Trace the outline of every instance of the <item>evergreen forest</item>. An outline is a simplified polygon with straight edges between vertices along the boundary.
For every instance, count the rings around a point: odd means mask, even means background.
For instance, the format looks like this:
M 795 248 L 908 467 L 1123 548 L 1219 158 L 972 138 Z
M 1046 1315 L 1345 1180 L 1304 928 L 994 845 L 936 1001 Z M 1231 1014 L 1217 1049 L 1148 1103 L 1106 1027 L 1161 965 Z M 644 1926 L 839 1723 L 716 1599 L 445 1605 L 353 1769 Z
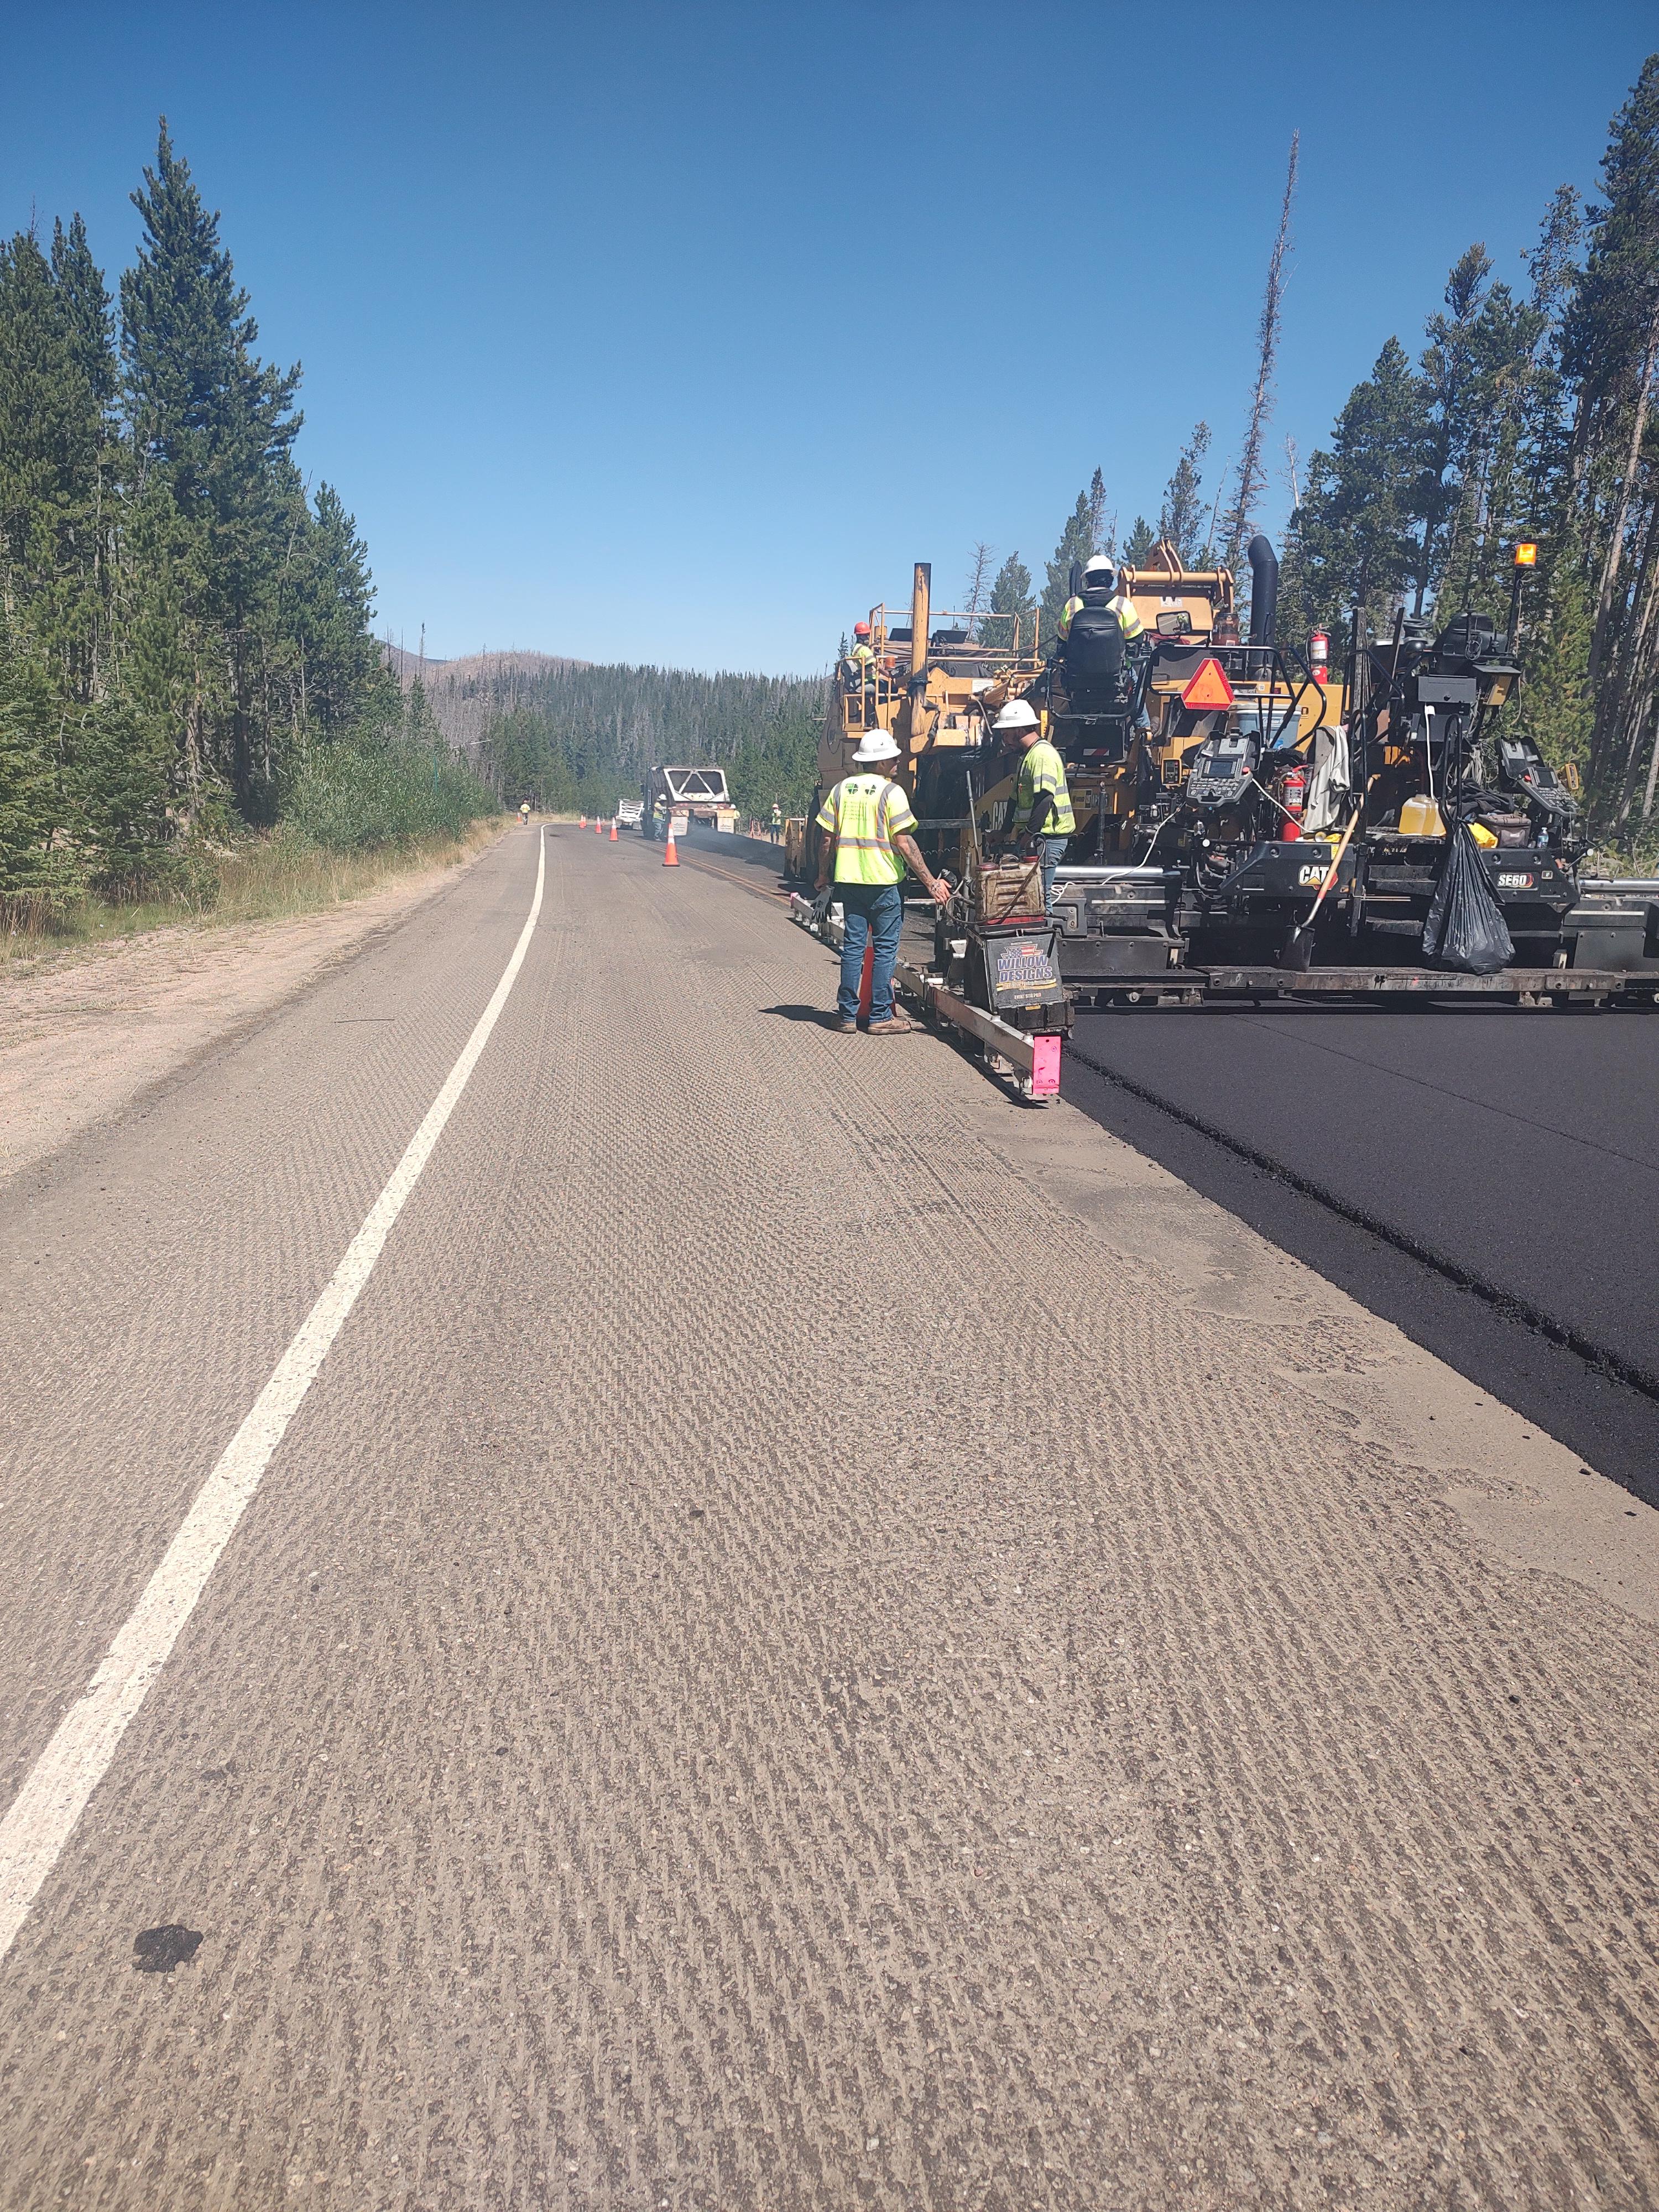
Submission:
M 524 796 L 554 811 L 610 812 L 621 797 L 640 795 L 645 773 L 653 764 L 717 762 L 725 767 L 734 802 L 746 813 L 761 818 L 777 800 L 788 813 L 803 811 L 814 788 L 817 750 L 826 707 L 826 681 L 728 673 L 706 675 L 653 666 L 554 665 L 534 674 L 479 679 L 495 694 L 481 743 L 479 769 L 509 805 Z
M 451 834 L 495 806 L 494 797 L 445 742 L 418 690 L 406 698 L 389 675 L 371 629 L 372 592 L 366 550 L 340 495 L 325 483 L 308 489 L 295 457 L 300 374 L 260 359 L 258 328 L 211 214 L 162 123 L 155 163 L 132 197 L 142 222 L 138 254 L 112 296 L 79 216 L 0 242 L 0 906 L 9 922 L 49 921 L 90 897 L 212 899 L 217 857 L 273 824 L 335 849 Z

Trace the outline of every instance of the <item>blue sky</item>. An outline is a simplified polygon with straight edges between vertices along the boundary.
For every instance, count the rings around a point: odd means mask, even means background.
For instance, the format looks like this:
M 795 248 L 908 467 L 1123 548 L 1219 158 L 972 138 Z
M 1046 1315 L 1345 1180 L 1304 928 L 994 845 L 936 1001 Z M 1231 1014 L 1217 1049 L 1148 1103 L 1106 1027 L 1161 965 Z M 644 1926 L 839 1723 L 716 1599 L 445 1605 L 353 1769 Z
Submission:
M 0 220 L 9 228 L 80 208 L 112 283 L 136 238 L 129 194 L 165 111 L 251 292 L 268 356 L 305 364 L 302 466 L 337 485 L 369 540 L 384 628 L 441 656 L 502 645 L 706 667 L 817 668 L 871 600 L 902 594 L 913 557 L 934 562 L 936 600 L 955 605 L 975 538 L 1040 570 L 1080 486 L 1099 462 L 1122 524 L 1149 512 L 1194 420 L 1213 425 L 1212 465 L 1236 453 L 1252 371 L 1254 331 L 1291 128 L 1302 130 L 1302 169 L 1278 388 L 1270 528 L 1283 520 L 1282 438 L 1309 453 L 1391 331 L 1413 343 L 1458 251 L 1478 237 L 1511 276 L 1556 183 L 1593 190 L 1607 125 L 1659 33 L 1651 6 L 1115 6 L 1111 4 L 507 6 L 3 3 Z

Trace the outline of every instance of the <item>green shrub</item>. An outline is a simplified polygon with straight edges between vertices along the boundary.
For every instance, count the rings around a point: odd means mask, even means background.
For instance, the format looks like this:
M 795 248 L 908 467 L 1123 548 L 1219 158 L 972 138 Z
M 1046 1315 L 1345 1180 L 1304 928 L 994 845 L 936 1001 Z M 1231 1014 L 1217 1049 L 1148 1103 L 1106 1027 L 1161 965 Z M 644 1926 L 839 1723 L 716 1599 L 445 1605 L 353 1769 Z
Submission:
M 309 747 L 283 812 L 287 827 L 330 851 L 355 852 L 428 836 L 459 836 L 471 823 L 499 811 L 499 801 L 463 761 L 447 750 L 411 744 L 399 734 L 372 730 Z

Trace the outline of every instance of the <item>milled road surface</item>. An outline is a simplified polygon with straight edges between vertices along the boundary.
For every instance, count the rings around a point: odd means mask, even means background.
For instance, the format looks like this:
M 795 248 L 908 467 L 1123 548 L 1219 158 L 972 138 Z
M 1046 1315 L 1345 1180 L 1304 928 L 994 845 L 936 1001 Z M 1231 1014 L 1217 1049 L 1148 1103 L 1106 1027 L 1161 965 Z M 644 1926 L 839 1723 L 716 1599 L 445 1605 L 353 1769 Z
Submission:
M 573 831 L 548 835 L 546 900 L 514 989 L 419 1183 L 172 1653 L 0 1966 L 0 2196 L 8 2207 L 1121 2208 L 1650 2206 L 1659 2197 L 1655 1765 L 1659 1520 L 1526 1421 L 1069 1108 L 1019 1109 L 941 1041 L 842 1039 L 809 1018 L 831 988 L 826 954 L 728 882 Z M 0 1806 L 21 1787 L 391 1173 L 497 984 L 530 907 L 537 839 L 514 836 L 394 934 L 143 1108 L 0 1194 L 5 1490 L 0 1499 Z M 202 1940 L 170 1972 L 135 1970 L 135 1937 L 179 1923 Z
M 1420 1010 L 1212 1007 L 1193 1012 L 1142 1009 L 1079 1014 L 1062 1076 L 1066 1098 L 1555 1434 L 1650 1504 L 1659 1504 L 1659 1015 Z M 697 854 L 762 882 L 775 880 L 776 861 L 764 845 L 693 836 Z

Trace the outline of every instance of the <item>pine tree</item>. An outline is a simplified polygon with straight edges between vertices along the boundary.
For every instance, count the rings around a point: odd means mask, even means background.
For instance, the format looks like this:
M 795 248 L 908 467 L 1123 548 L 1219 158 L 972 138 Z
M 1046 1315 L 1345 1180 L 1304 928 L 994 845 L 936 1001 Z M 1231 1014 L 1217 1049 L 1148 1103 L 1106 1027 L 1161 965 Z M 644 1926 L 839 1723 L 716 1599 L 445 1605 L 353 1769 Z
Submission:
M 106 423 L 101 403 L 82 366 L 85 349 L 50 264 L 33 234 L 20 233 L 0 249 L 0 588 L 7 605 L 67 698 L 89 697 L 98 659 L 100 603 L 100 514 L 106 480 Z
M 1592 718 L 1592 701 L 1588 680 L 1592 606 L 1583 561 L 1558 548 L 1552 579 L 1548 616 L 1524 651 L 1525 676 L 1518 703 L 1518 724 L 1557 768 L 1584 765 Z
M 1106 491 L 1102 471 L 1097 465 L 1092 474 L 1088 495 L 1089 558 L 1105 550 L 1107 532 Z
M 1074 565 L 1080 568 L 1094 552 L 1094 515 L 1090 489 L 1079 492 L 1075 507 L 1064 528 L 1054 555 L 1047 564 L 1045 583 L 1040 604 L 1040 640 L 1051 644 L 1058 638 L 1060 620 L 1070 592 L 1070 576 Z M 1100 471 L 1095 471 L 1095 482 L 1100 482 Z
M 1476 434 L 1483 398 L 1491 396 L 1491 380 L 1481 356 L 1480 326 L 1492 263 L 1482 243 L 1468 247 L 1452 268 L 1444 292 L 1444 310 L 1430 317 L 1419 370 L 1420 473 L 1412 495 L 1413 514 L 1421 520 L 1421 538 L 1415 568 L 1414 612 L 1420 615 L 1445 558 L 1444 539 L 1463 499 L 1472 443 Z
M 83 220 L 78 212 L 73 215 L 67 233 L 59 220 L 54 222 L 51 266 L 73 356 L 98 409 L 107 420 L 116 400 L 118 385 L 112 305 L 102 275 L 91 253 Z
M 1162 532 L 1156 532 L 1144 516 L 1137 515 L 1128 539 L 1123 550 L 1123 561 L 1128 567 L 1139 568 L 1145 564 L 1156 547 Z
M 143 189 L 132 196 L 145 230 L 136 265 L 121 278 L 122 355 L 141 479 L 158 477 L 169 492 L 195 553 L 174 570 L 187 584 L 191 625 L 226 670 L 222 684 L 198 665 L 193 687 L 199 708 L 185 743 L 192 782 L 212 768 L 227 775 L 245 815 L 260 817 L 270 806 L 272 735 L 263 683 L 273 641 L 270 624 L 293 516 L 282 470 L 301 422 L 293 405 L 301 371 L 276 372 L 255 356 L 258 330 L 218 234 L 218 216 L 207 212 L 185 161 L 175 154 L 162 119 L 155 170 L 145 169 Z
M 53 222 L 52 277 L 70 355 L 91 400 L 86 433 L 92 461 L 82 477 L 75 526 L 75 605 L 67 620 L 70 635 L 64 663 L 64 679 L 71 697 L 82 703 L 100 695 L 111 680 L 113 643 L 109 612 L 119 512 L 119 488 L 126 456 L 125 436 L 115 410 L 119 380 L 112 307 L 104 278 L 90 252 L 83 220 L 77 211 L 65 233 L 61 222 Z
M 1659 685 L 1659 483 L 1651 429 L 1656 377 L 1659 375 L 1659 54 L 1650 58 L 1612 129 L 1602 165 L 1603 203 L 1589 212 L 1589 249 L 1565 319 L 1561 364 L 1575 403 L 1571 459 L 1577 523 L 1594 571 L 1594 614 L 1587 671 L 1594 711 L 1589 748 L 1589 773 L 1597 800 L 1621 816 L 1628 812 L 1646 759 L 1659 761 L 1654 712 Z
M 1421 388 L 1399 339 L 1390 337 L 1379 355 L 1370 376 L 1355 386 L 1337 421 L 1329 451 L 1317 450 L 1310 459 L 1304 495 L 1287 544 L 1280 604 L 1280 626 L 1286 635 L 1342 629 L 1354 599 L 1360 599 L 1380 629 L 1391 617 L 1420 560 L 1413 500 L 1422 483 L 1424 428 Z
M 176 879 L 172 852 L 173 832 L 169 802 L 173 753 L 166 726 L 147 720 L 130 705 L 107 700 L 82 707 L 69 715 L 64 742 L 65 815 L 88 880 L 101 896 L 127 901 Z
M 1032 611 L 1035 603 L 1031 595 L 1031 576 L 1016 550 L 1009 554 L 1001 565 L 994 581 L 989 605 L 991 613 L 1001 616 L 1027 617 Z
M 62 711 L 40 659 L 27 651 L 14 622 L 0 615 L 0 914 L 11 921 L 47 915 L 76 889 L 76 870 L 55 842 L 64 819 L 63 792 L 57 754 L 57 735 Z
M 325 483 L 318 489 L 312 509 L 307 511 L 301 493 L 295 512 L 290 550 L 277 579 L 280 635 L 294 649 L 289 696 L 294 723 L 326 736 L 348 727 L 365 712 L 374 695 L 393 685 L 372 631 L 374 594 L 366 545 L 337 490 Z
M 1030 642 L 1030 619 L 1035 609 L 1030 572 L 1015 550 L 1006 558 L 994 578 L 982 633 L 986 642 L 1007 651 L 1012 649 L 1017 638 L 1024 646 Z
M 972 641 L 983 614 L 988 611 L 987 592 L 993 555 L 991 547 L 984 540 L 975 543 L 968 577 L 964 605 L 969 638 Z
M 1185 567 L 1198 568 L 1211 564 L 1200 557 L 1206 534 L 1201 468 L 1212 439 L 1208 423 L 1200 421 L 1181 452 L 1175 470 L 1166 487 L 1156 536 L 1174 544 Z

